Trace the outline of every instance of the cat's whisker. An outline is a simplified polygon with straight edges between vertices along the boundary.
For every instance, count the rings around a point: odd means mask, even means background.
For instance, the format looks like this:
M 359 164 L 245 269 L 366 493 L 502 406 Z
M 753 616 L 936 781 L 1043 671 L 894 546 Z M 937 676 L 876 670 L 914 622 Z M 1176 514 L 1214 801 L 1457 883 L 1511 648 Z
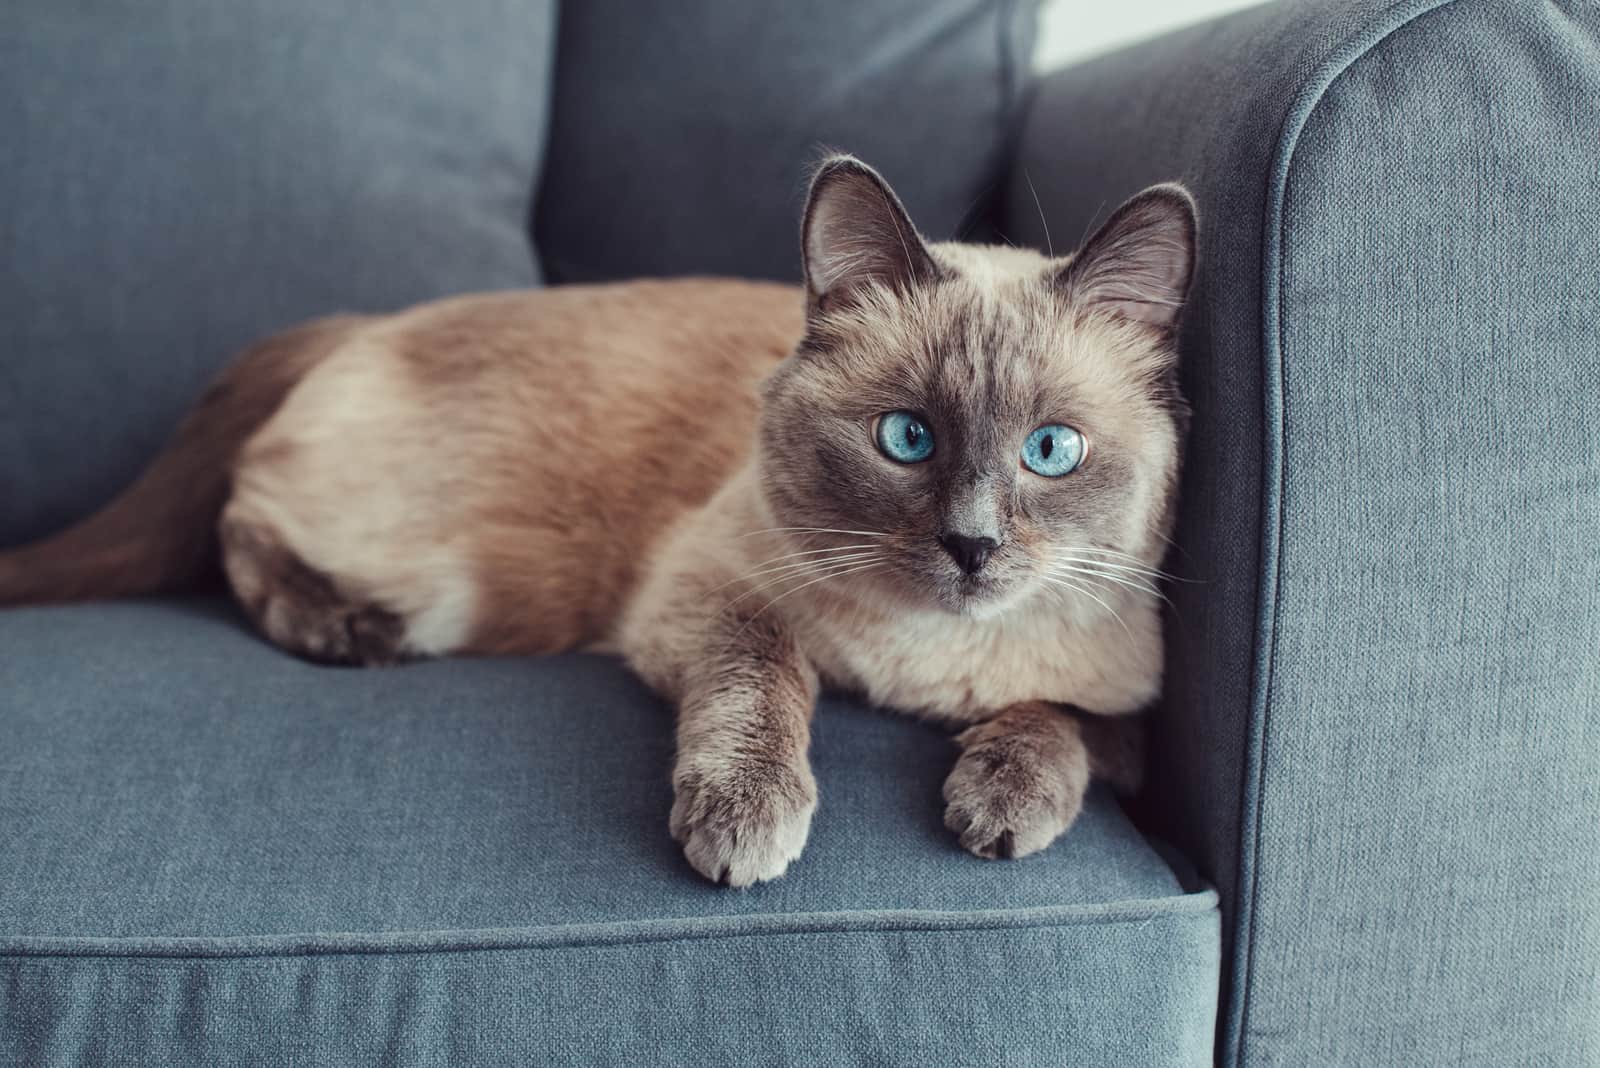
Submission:
M 1089 216 L 1086 220 L 1084 228 L 1079 240 L 1077 247 L 1081 248 L 1088 238 L 1096 220 L 1099 218 L 1100 214 L 1105 208 L 1107 204 L 1107 200 L 1102 200 L 1094 213 Z
M 1052 576 L 1042 576 L 1042 580 L 1051 593 L 1059 597 L 1070 605 L 1074 604 L 1073 600 L 1067 595 L 1067 591 L 1080 596 L 1086 592 L 1082 585 L 1062 577 Z
M 1159 591 L 1153 586 L 1136 578 L 1086 567 L 1058 566 L 1051 569 L 1049 573 L 1061 575 L 1079 575 L 1111 582 L 1149 596 L 1159 596 Z
M 1086 571 L 1108 576 L 1115 576 L 1121 579 L 1137 583 L 1139 588 L 1155 594 L 1161 576 L 1142 570 L 1118 566 L 1101 561 L 1081 558 L 1063 558 L 1057 559 L 1047 566 L 1055 569 Z
M 857 543 L 846 545 L 792 552 L 768 559 L 757 566 L 762 566 L 795 557 L 813 556 L 841 552 L 847 550 L 868 549 L 877 548 L 871 543 Z
M 1156 580 L 1163 577 L 1161 573 L 1147 568 L 1132 566 L 1096 558 L 1061 555 L 1054 558 L 1051 562 L 1052 566 L 1061 566 L 1082 565 L 1148 580 Z
M 745 574 L 734 578 L 715 588 L 720 589 L 732 584 L 758 575 L 783 561 L 799 557 L 830 557 L 845 553 L 863 550 L 871 550 L 876 547 L 870 543 L 856 543 L 847 545 L 801 551 L 784 554 L 761 561 Z
M 1096 545 L 1075 545 L 1060 551 L 1069 557 L 1073 553 L 1084 553 L 1090 555 L 1112 556 L 1115 560 L 1123 561 L 1134 569 L 1170 582 L 1203 582 L 1203 579 L 1188 579 L 1158 568 L 1154 568 L 1131 553 L 1118 552 L 1115 548 L 1100 548 Z
M 1073 582 L 1062 577 L 1050 575 L 1042 577 L 1045 582 L 1058 584 L 1094 601 L 1105 609 L 1118 623 L 1131 639 L 1133 636 L 1131 630 L 1116 610 L 1106 601 L 1081 584 Z
M 1152 566 L 1136 555 L 1124 551 L 1105 548 L 1097 546 L 1068 546 L 1059 551 L 1068 554 L 1076 554 L 1101 555 L 1123 560 L 1142 567 Z
M 1117 562 L 1102 559 L 1064 555 L 1059 555 L 1048 566 L 1069 568 L 1084 568 L 1137 581 L 1147 586 L 1153 591 L 1159 589 L 1161 582 L 1171 577 L 1163 572 L 1146 567 L 1122 564 Z
M 750 531 L 739 536 L 745 538 L 772 533 L 809 533 L 880 537 L 888 537 L 888 533 L 871 531 L 793 526 L 795 527 L 779 527 Z
M 863 564 L 881 562 L 875 558 L 845 561 L 811 562 L 813 566 L 784 573 L 743 592 L 724 605 L 722 611 L 726 612 L 745 599 L 756 594 L 788 581 L 807 579 L 813 576 L 830 577 L 834 574 Z
M 1101 570 L 1096 566 L 1059 566 L 1051 572 L 1059 575 L 1065 572 L 1104 582 L 1112 582 L 1160 600 L 1176 613 L 1178 607 L 1157 585 L 1142 575 L 1134 574 L 1120 574 Z
M 799 580 L 834 570 L 856 565 L 866 558 L 842 561 L 810 562 L 809 566 L 787 570 L 780 574 L 760 576 L 766 580 L 757 583 L 730 601 L 726 607 L 731 607 L 747 597 L 791 580 Z
M 880 555 L 875 551 L 859 551 L 838 555 L 830 555 L 822 558 L 801 560 L 756 569 L 734 581 L 742 581 L 793 570 L 803 570 L 863 559 Z
M 1072 567 L 1052 572 L 1056 574 L 1070 573 L 1103 583 L 1108 582 L 1136 591 L 1141 594 L 1159 599 L 1176 613 L 1178 607 L 1159 588 L 1154 585 L 1135 578 L 1089 568 Z
M 1051 239 L 1048 224 L 1035 188 L 1025 168 L 1024 177 L 1037 210 L 1047 243 L 1047 248 L 1050 258 L 1054 259 L 1053 243 Z
M 1078 552 L 1107 555 L 1141 563 L 1146 563 L 1143 558 L 1126 551 L 1090 544 L 1092 545 L 1080 545 L 1064 546 L 1062 551 L 1071 552 Z
M 1162 542 L 1182 556 L 1187 560 L 1192 560 L 1191 556 L 1186 549 L 1182 546 L 1168 534 L 1158 532 L 1158 536 Z M 1201 580 L 1186 580 L 1189 581 L 1203 581 Z
M 747 627 L 774 605 L 783 599 L 820 582 L 872 569 L 881 565 L 882 561 L 870 561 L 844 571 L 831 573 L 811 580 L 793 589 L 785 591 L 774 598 L 753 615 L 745 625 Z
M 1069 607 L 1077 607 L 1075 597 L 1082 594 L 1080 588 L 1063 582 L 1047 581 L 1043 588 L 1050 595 Z
M 800 587 L 792 584 L 787 590 L 781 589 L 786 583 L 798 583 L 802 586 L 812 581 L 819 581 L 878 561 L 853 562 L 842 566 L 821 568 L 809 571 L 790 573 L 751 589 L 731 600 L 722 610 L 725 614 L 746 598 L 779 587 L 775 600 Z
M 872 548 L 871 546 L 847 546 L 826 550 L 815 550 L 808 554 L 787 554 L 791 556 L 807 556 L 811 558 L 781 564 L 782 557 L 767 561 L 748 572 L 726 581 L 707 591 L 704 596 L 710 596 L 738 583 L 793 570 L 799 570 L 855 560 L 876 554 L 875 550 L 863 552 L 859 550 Z

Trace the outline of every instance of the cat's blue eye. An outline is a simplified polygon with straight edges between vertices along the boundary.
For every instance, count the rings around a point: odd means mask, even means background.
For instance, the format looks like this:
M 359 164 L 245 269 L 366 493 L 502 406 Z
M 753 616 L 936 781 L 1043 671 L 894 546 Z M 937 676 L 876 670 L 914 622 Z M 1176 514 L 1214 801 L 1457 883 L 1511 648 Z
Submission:
M 1022 462 L 1029 470 L 1046 477 L 1059 477 L 1067 474 L 1079 466 L 1086 452 L 1086 441 L 1077 430 L 1062 424 L 1048 424 L 1035 429 L 1025 441 L 1022 451 Z
M 934 452 L 934 440 L 932 432 L 917 414 L 907 411 L 892 411 L 878 417 L 876 429 L 876 438 L 878 446 L 885 455 L 896 462 L 911 464 L 927 460 Z

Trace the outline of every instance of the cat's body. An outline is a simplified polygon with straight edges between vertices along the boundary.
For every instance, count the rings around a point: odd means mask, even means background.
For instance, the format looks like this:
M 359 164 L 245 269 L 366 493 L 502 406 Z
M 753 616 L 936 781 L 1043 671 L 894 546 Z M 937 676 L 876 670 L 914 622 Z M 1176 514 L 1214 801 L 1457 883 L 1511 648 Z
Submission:
M 1065 263 L 1014 250 L 924 245 L 879 179 L 855 161 L 835 160 L 819 176 L 806 222 L 807 288 L 715 280 L 637 283 L 455 298 L 386 317 L 327 319 L 262 343 L 219 379 L 163 458 L 119 502 L 55 540 L 0 557 L 0 603 L 148 592 L 177 586 L 201 572 L 213 530 L 232 590 L 269 639 L 314 660 L 374 664 L 445 654 L 535 654 L 590 647 L 616 650 L 680 711 L 672 830 L 703 874 L 739 885 L 779 875 L 803 846 L 816 794 L 806 759 L 809 713 L 821 685 L 853 691 L 876 704 L 964 726 L 962 757 L 946 785 L 947 821 L 975 853 L 1016 856 L 1044 846 L 1075 818 L 1090 769 L 1126 771 L 1096 745 L 1107 717 L 1137 712 L 1157 695 L 1161 670 L 1160 620 L 1153 589 L 1175 486 L 1183 407 L 1171 387 L 1170 328 L 1188 281 L 1193 222 L 1186 196 L 1168 191 L 1106 225 L 1100 254 Z M 1045 465 L 1071 439 L 1078 453 L 1066 472 Z M 1160 255 L 1123 264 L 1136 237 Z M 1016 460 L 1022 437 L 1047 449 Z M 903 442 L 882 427 L 909 425 Z M 896 459 L 910 442 L 928 451 Z
M 239 452 L 231 499 L 222 515 L 224 561 L 236 591 L 274 641 L 316 658 L 367 661 L 450 654 L 540 654 L 607 642 L 666 528 L 710 496 L 749 455 L 762 381 L 792 348 L 802 328 L 802 296 L 792 286 L 687 279 L 462 297 L 353 325 Z M 341 648 L 321 618 L 304 622 L 289 606 L 276 604 L 278 576 L 242 546 L 252 538 L 280 543 L 311 570 L 333 577 L 352 608 L 372 605 L 401 618 L 392 649 Z

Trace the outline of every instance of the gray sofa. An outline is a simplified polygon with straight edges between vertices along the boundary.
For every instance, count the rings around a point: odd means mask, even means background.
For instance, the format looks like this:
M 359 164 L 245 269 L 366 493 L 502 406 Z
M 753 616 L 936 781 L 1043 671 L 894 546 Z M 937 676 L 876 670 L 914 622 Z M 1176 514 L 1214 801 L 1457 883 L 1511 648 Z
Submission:
M 449 5 L 157 1 L 132 9 L 23 0 L 0 35 L 0 545 L 23 543 L 90 511 L 139 470 L 216 368 L 249 338 L 330 310 L 384 310 L 450 292 L 696 272 L 794 278 L 802 165 L 823 143 L 853 150 L 882 168 L 929 233 L 1065 246 L 1141 185 L 1177 177 L 1197 192 L 1204 220 L 1201 269 L 1184 332 L 1185 386 L 1196 410 L 1174 551 L 1168 697 L 1156 712 L 1150 784 L 1129 809 L 1096 790 L 1073 832 L 1042 855 L 1004 864 L 966 856 L 941 827 L 939 785 L 953 751 L 939 731 L 829 698 L 818 716 L 813 753 L 823 797 L 808 852 L 780 882 L 732 893 L 698 881 L 666 835 L 670 712 L 605 657 L 454 661 L 367 672 L 311 667 L 264 645 L 219 595 L 0 612 L 0 1062 L 23 1064 L 617 1064 L 1580 1065 L 1600 1063 L 1600 165 L 1600 14 L 1589 0 L 1292 0 L 1225 18 L 1031 82 L 1026 74 L 1033 10 L 1008 0 L 825 0 L 809 5 L 458 0 Z

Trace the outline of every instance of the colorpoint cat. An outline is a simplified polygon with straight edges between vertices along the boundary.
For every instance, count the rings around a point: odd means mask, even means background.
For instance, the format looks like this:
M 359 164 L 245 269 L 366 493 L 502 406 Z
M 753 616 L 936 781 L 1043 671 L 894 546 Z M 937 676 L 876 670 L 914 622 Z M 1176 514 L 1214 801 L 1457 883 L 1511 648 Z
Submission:
M 1123 726 L 1159 693 L 1162 658 L 1157 572 L 1172 514 L 1186 410 L 1175 383 L 1175 328 L 1191 278 L 1197 226 L 1192 198 L 1178 186 L 1155 186 L 1123 205 L 1074 257 L 924 241 L 883 179 L 855 158 L 833 157 L 815 174 L 802 227 L 805 287 L 718 280 L 649 281 L 452 298 L 388 316 L 321 319 L 261 342 L 221 376 L 150 469 L 108 508 L 55 538 L 0 556 L 0 604 L 132 595 L 182 588 L 220 565 L 244 609 L 273 643 L 314 660 L 371 665 L 445 654 L 534 654 L 600 646 L 614 650 L 679 710 L 670 830 L 704 876 L 738 886 L 779 876 L 804 847 L 817 796 L 807 757 L 810 715 L 821 685 L 855 692 L 874 703 L 962 727 L 959 757 L 945 785 L 946 823 L 979 856 L 1018 856 L 1043 848 L 1074 821 L 1092 769 L 1128 786 L 1138 761 Z

